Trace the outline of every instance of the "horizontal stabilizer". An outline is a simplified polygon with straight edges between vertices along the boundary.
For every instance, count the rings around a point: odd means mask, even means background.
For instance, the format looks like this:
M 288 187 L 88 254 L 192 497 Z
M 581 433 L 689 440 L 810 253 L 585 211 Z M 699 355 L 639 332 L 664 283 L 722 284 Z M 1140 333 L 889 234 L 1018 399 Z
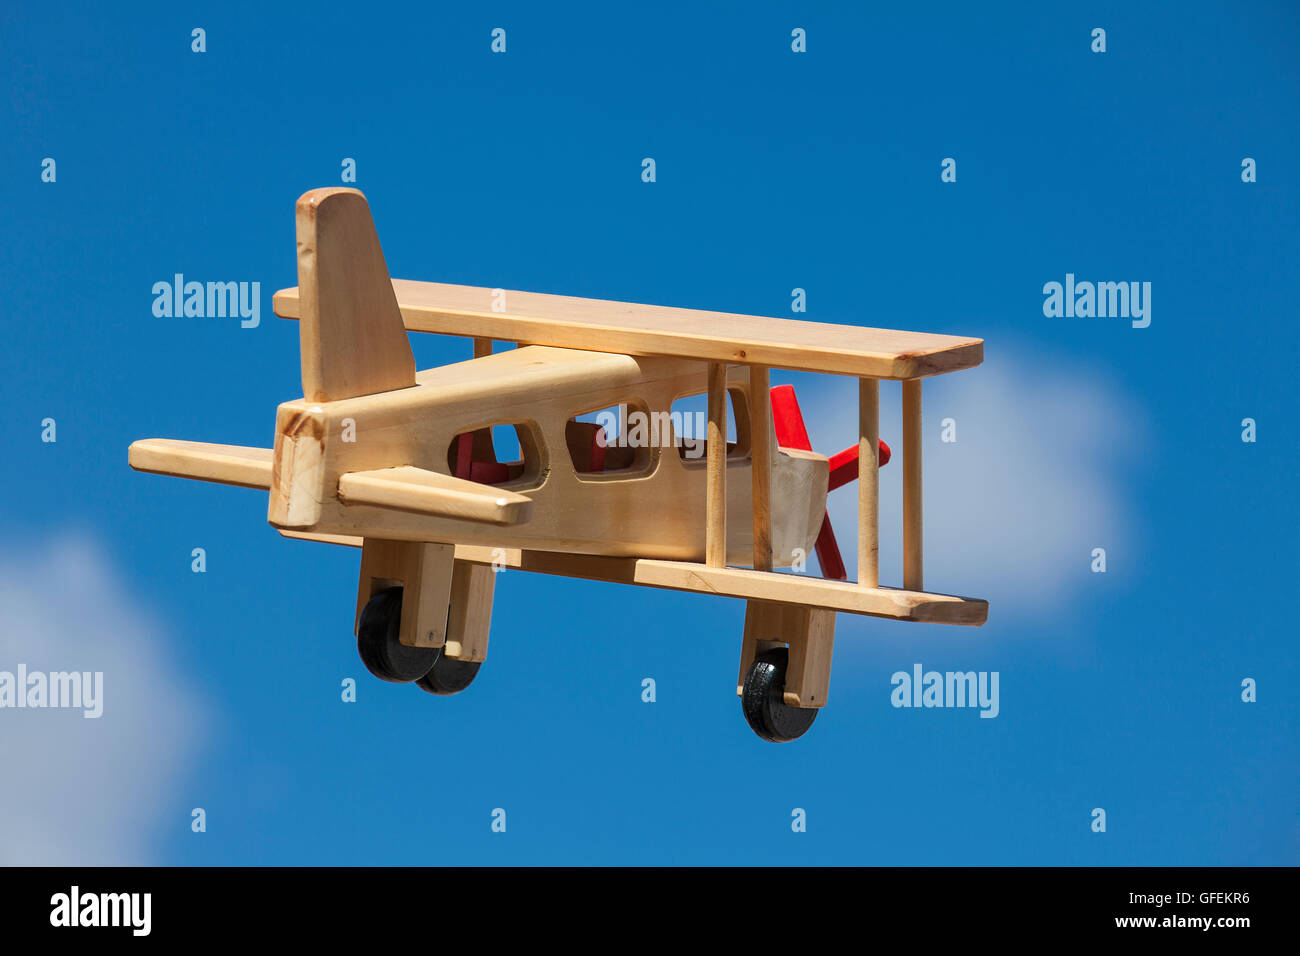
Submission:
M 134 470 L 266 490 L 272 486 L 272 449 L 165 439 L 144 439 L 132 443 L 129 449 L 129 464 Z
M 499 525 L 515 525 L 528 521 L 532 514 L 532 501 L 525 496 L 502 489 L 409 466 L 344 474 L 339 481 L 339 495 L 345 504 L 375 506 L 439 517 Z

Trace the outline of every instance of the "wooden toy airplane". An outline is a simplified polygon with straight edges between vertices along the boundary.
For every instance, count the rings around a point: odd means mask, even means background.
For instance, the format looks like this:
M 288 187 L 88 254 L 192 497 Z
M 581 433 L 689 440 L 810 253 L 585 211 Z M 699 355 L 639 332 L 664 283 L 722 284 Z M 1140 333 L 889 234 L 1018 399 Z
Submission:
M 151 438 L 131 444 L 128 461 L 136 470 L 269 490 L 268 522 L 286 536 L 362 548 L 355 631 L 365 667 L 384 681 L 413 682 L 433 694 L 453 694 L 468 686 L 486 655 L 496 570 L 506 568 L 743 598 L 746 608 L 737 692 L 749 725 L 763 739 L 783 742 L 804 734 L 827 699 L 836 612 L 948 624 L 981 625 L 987 618 L 987 602 L 922 590 L 921 378 L 981 364 L 983 340 L 390 279 L 365 197 L 353 188 L 308 191 L 296 203 L 299 287 L 275 293 L 274 312 L 300 322 L 303 397 L 278 406 L 272 450 Z M 830 460 L 812 452 L 792 387 L 769 388 L 769 367 L 849 375 L 859 379 L 859 441 Z M 903 589 L 878 583 L 878 470 L 890 453 L 878 436 L 878 382 L 903 382 Z M 671 423 L 672 402 L 690 394 L 707 395 L 707 440 L 701 457 L 688 455 L 675 434 L 652 445 L 618 441 L 584 414 L 616 407 Z M 826 511 L 827 491 L 857 478 L 859 486 L 858 582 L 848 582 Z M 417 373 L 406 331 L 472 336 L 474 359 Z M 498 462 L 491 428 L 513 424 L 521 453 L 517 461 Z M 825 578 L 772 571 L 800 563 L 816 549 Z M 728 442 L 728 395 L 734 410 L 735 442 Z M 516 342 L 517 348 L 492 354 L 492 341 Z

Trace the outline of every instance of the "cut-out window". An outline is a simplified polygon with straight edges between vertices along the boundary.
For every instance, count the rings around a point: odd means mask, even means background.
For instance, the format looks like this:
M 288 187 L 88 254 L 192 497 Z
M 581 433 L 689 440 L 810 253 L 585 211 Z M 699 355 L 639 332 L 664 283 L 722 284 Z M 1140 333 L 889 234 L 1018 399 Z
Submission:
M 652 418 L 644 404 L 638 401 L 630 401 L 581 413 L 568 420 L 565 427 L 566 444 L 574 470 L 582 479 L 609 476 L 627 477 L 649 471 L 657 459 L 658 445 L 648 426 Z
M 706 393 L 702 391 L 679 396 L 672 405 L 671 418 L 679 455 L 683 461 L 704 461 L 707 456 L 708 414 Z M 743 388 L 727 388 L 727 457 L 746 457 L 749 452 L 749 428 L 748 409 Z
M 453 438 L 448 449 L 447 457 L 449 473 L 456 477 L 491 485 L 535 479 L 540 471 L 539 445 L 530 427 L 524 423 L 502 423 L 460 433 Z

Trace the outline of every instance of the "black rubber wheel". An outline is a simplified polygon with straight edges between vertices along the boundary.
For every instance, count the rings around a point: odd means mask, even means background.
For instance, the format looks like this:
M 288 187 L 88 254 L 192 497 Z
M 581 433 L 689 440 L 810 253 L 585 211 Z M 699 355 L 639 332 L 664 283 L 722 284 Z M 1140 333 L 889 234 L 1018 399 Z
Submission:
M 788 648 L 780 647 L 765 652 L 757 656 L 747 672 L 743 685 L 741 700 L 743 713 L 749 725 L 760 738 L 772 742 L 788 742 L 801 736 L 810 728 L 818 713 L 816 709 L 795 708 L 784 703 L 783 697 L 788 660 Z
M 411 647 L 401 644 L 399 640 L 402 600 L 402 587 L 393 587 L 374 593 L 362 611 L 357 637 L 358 651 L 365 666 L 370 673 L 381 680 L 397 683 L 408 683 L 423 677 L 433 666 L 442 648 Z
M 431 668 L 416 682 L 419 687 L 429 693 L 441 696 L 448 696 L 456 694 L 466 689 L 476 677 L 481 666 L 481 662 L 472 662 L 453 659 L 445 656 L 444 648 L 436 648 L 436 658 Z

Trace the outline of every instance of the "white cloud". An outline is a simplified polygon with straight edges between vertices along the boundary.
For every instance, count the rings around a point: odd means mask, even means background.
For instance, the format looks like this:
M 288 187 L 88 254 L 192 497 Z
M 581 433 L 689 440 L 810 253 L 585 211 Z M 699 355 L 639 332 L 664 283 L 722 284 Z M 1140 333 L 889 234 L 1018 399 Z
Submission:
M 188 806 L 178 802 L 177 785 L 191 766 L 204 735 L 205 708 L 194 687 L 187 686 L 169 662 L 169 647 L 149 609 L 130 595 L 108 557 L 87 538 L 71 537 L 30 551 L 0 555 L 0 670 L 15 672 L 21 662 L 31 671 L 103 671 L 103 715 L 89 720 L 78 710 L 0 708 L 0 865 L 136 865 L 156 862 L 156 843 L 165 832 L 188 827 Z
M 1106 548 L 1109 572 L 1137 560 L 1138 520 L 1122 484 L 1137 455 L 1145 427 L 1135 403 L 1115 385 L 1072 359 L 1016 349 L 989 345 L 987 362 L 976 369 L 926 379 L 923 397 L 924 443 L 923 452 L 925 575 L 926 590 L 988 598 L 991 622 L 1057 616 L 1098 582 L 1090 570 L 1092 548 Z M 901 406 L 897 384 L 881 383 L 881 435 L 897 455 L 881 474 L 881 583 L 901 587 Z M 799 377 L 796 384 L 815 450 L 826 455 L 855 443 L 857 384 L 844 378 Z M 830 513 L 851 578 L 856 574 L 857 485 L 850 485 L 830 495 Z M 940 441 L 941 421 L 955 419 L 957 443 Z

